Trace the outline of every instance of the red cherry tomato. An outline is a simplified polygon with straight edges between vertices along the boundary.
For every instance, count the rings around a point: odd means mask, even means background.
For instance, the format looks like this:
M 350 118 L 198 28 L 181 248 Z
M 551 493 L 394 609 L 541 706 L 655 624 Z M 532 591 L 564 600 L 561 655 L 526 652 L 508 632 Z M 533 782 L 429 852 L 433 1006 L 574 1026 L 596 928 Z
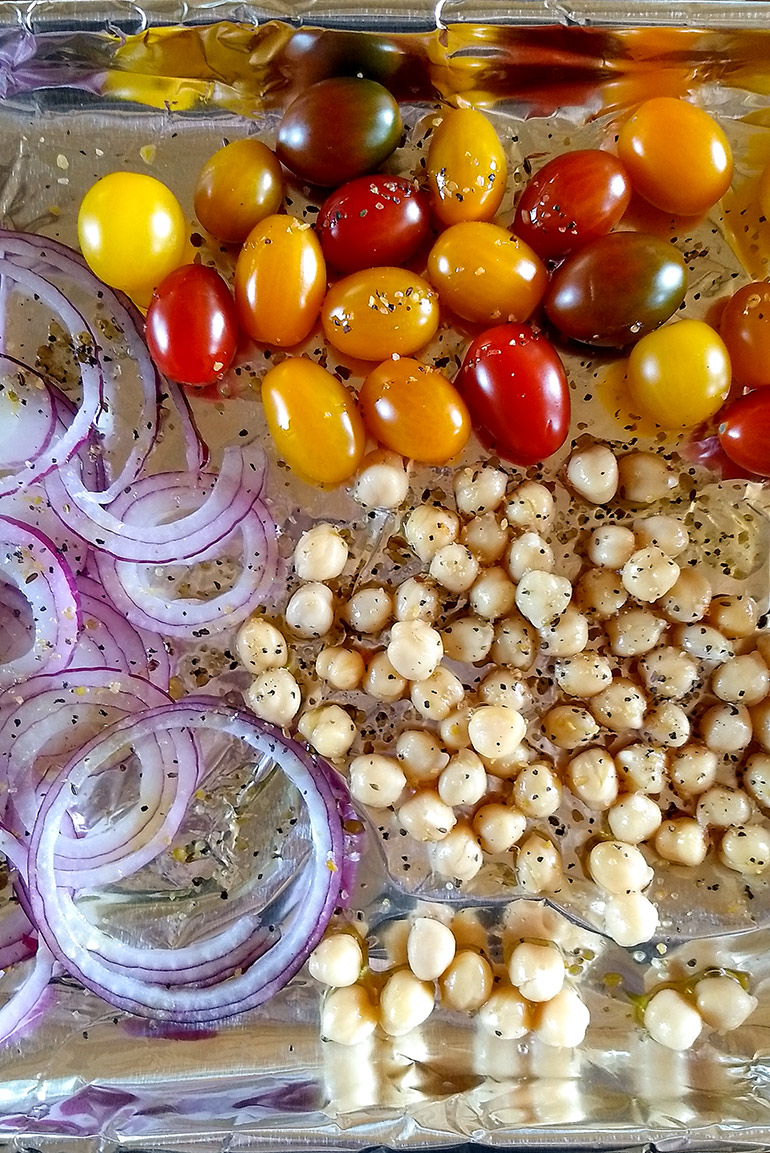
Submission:
M 235 354 L 238 338 L 238 326 L 235 305 L 227 285 L 214 269 L 200 265 L 184 265 L 167 276 L 156 289 L 146 315 L 146 339 L 151 356 L 160 371 L 175 381 L 191 385 L 204 386 L 214 382 L 227 370 Z
M 544 259 L 557 259 L 610 232 L 621 219 L 630 201 L 631 185 L 623 166 L 612 154 L 598 149 L 588 149 L 565 153 L 549 161 L 531 179 L 521 194 L 513 227 L 515 234 L 525 241 Z
M 754 389 L 770 385 L 770 285 L 766 281 L 746 285 L 739 289 L 725 306 L 720 319 L 720 334 L 729 352 L 734 380 L 748 388 Z
M 341 187 L 326 200 L 318 217 L 317 228 L 325 260 L 338 271 L 346 273 L 381 265 L 400 266 L 413 255 L 427 237 L 430 227 L 430 203 L 427 195 L 400 176 L 374 175 L 356 179 Z
M 474 424 L 495 451 L 519 466 L 527 466 L 543 461 L 562 445 L 569 431 L 570 413 L 569 385 L 562 363 L 555 349 L 545 336 L 526 324 L 504 324 L 485 331 L 470 345 L 455 383 L 469 407 Z
M 718 429 L 719 441 L 725 453 L 733 462 L 749 472 L 764 477 L 770 477 L 770 393 L 762 389 L 742 396 L 723 410 Z

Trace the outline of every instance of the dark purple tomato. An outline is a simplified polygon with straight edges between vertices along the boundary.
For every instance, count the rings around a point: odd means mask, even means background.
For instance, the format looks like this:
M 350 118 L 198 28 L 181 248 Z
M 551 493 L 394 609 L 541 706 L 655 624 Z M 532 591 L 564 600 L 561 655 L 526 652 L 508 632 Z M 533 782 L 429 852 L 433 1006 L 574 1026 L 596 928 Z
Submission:
M 616 157 L 602 150 L 590 149 L 565 153 L 547 162 L 531 179 L 521 194 L 512 230 L 523 239 L 544 259 L 558 259 L 611 231 L 620 221 L 631 199 L 631 186 L 626 172 Z
M 400 139 L 402 127 L 398 104 L 388 90 L 377 82 L 359 77 L 338 77 L 312 84 L 289 105 L 279 125 L 276 153 L 283 164 L 303 180 L 324 187 L 337 187 L 378 167 L 394 150 Z
M 358 178 L 342 186 L 327 199 L 318 217 L 317 229 L 326 262 L 342 273 L 349 273 L 371 267 L 385 265 L 400 265 L 411 257 L 427 237 L 430 229 L 431 211 L 428 196 L 402 177 L 383 175 L 372 175 Z
M 303 87 L 328 78 L 343 76 L 362 76 L 385 85 L 399 99 L 418 98 L 430 100 L 435 99 L 435 91 L 420 53 L 423 49 L 399 34 L 362 33 L 335 29 L 302 28 L 294 31 L 279 57 L 278 69 L 285 67 L 286 74 L 301 81 Z
M 740 397 L 724 409 L 720 415 L 718 434 L 722 449 L 729 458 L 743 469 L 756 475 L 766 477 L 770 476 L 770 392 L 764 388 Z
M 556 350 L 547 338 L 527 324 L 504 324 L 485 331 L 470 345 L 455 383 L 467 404 L 475 427 L 494 450 L 517 465 L 528 466 L 544 460 L 556 451 L 567 437 L 570 421 L 570 396 L 566 373 Z
M 593 241 L 568 258 L 554 274 L 545 301 L 545 309 L 549 319 L 564 337 L 595 346 L 620 348 L 636 341 L 659 326 L 673 314 L 684 299 L 687 286 L 687 269 L 683 258 L 673 245 L 654 236 L 635 232 L 615 232 Z
M 150 353 L 159 370 L 173 380 L 189 385 L 204 386 L 215 382 L 228 368 L 236 352 L 238 337 L 238 324 L 234 300 L 225 282 L 213 268 L 189 264 L 177 269 L 164 279 L 155 291 L 146 315 L 145 334 Z

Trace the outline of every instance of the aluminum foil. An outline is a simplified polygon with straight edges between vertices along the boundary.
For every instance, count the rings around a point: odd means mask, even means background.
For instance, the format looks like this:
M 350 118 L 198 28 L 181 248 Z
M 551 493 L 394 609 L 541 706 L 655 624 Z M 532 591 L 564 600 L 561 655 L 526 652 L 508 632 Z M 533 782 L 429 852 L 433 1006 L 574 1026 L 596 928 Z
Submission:
M 565 1052 L 488 1037 L 471 1018 L 439 1011 L 419 1030 L 401 1039 L 376 1038 L 351 1050 L 320 1041 L 318 989 L 302 974 L 262 1009 L 206 1032 L 178 1032 L 117 1013 L 64 977 L 53 986 L 34 1025 L 0 1050 L 0 1148 L 51 1150 L 282 1150 L 444 1146 L 473 1141 L 495 1146 L 765 1149 L 770 1143 L 770 895 L 762 884 L 747 885 L 709 863 L 697 877 L 673 868 L 658 871 L 654 894 L 663 914 L 663 932 L 650 949 L 622 950 L 597 933 L 593 897 L 578 884 L 548 902 L 510 900 L 509 878 L 494 866 L 481 873 L 455 926 L 471 942 L 482 932 L 495 948 L 511 933 L 550 937 L 560 942 L 591 1011 L 592 1025 L 581 1048 Z M 150 172 L 166 181 L 189 210 L 197 170 L 220 142 L 256 131 L 270 143 L 280 108 L 304 85 L 333 71 L 364 71 L 387 82 L 402 100 L 408 135 L 393 170 L 419 174 L 426 132 L 442 101 L 485 107 L 506 142 L 511 172 L 501 218 L 511 220 L 515 195 L 534 165 L 552 152 L 610 141 L 627 109 L 650 94 L 687 94 L 718 115 L 735 148 L 738 170 L 723 212 L 691 227 L 639 208 L 634 223 L 676 237 L 691 270 L 686 315 L 705 316 L 739 279 L 768 274 L 770 231 L 755 206 L 757 176 L 770 157 L 770 7 L 760 4 L 619 8 L 613 2 L 531 9 L 460 3 L 382 10 L 339 2 L 263 8 L 247 5 L 71 5 L 62 1 L 0 8 L 0 224 L 75 241 L 76 205 L 93 180 L 118 167 Z M 722 548 L 717 589 L 748 588 L 767 604 L 770 539 L 764 490 L 740 479 L 723 484 L 693 465 L 674 501 L 692 529 L 694 555 L 709 564 L 716 541 Z M 683 982 L 711 966 L 748 973 L 761 1005 L 744 1027 L 724 1037 L 713 1033 L 691 1053 L 673 1054 L 648 1039 L 635 1023 L 635 999 L 661 981 Z M 404 871 L 401 854 L 383 853 L 375 826 L 354 902 L 371 932 L 373 965 L 399 958 L 404 943 L 397 921 L 417 903 L 456 899 L 416 852 Z M 291 478 L 272 457 L 269 491 L 287 556 L 298 533 L 317 515 L 345 523 L 360 561 L 349 587 L 392 563 L 401 528 L 399 516 L 364 517 L 344 493 L 320 493 Z M 202 844 L 207 882 L 231 878 L 238 867 L 228 839 L 235 829 L 255 838 L 254 806 L 269 804 L 277 827 L 286 798 L 272 790 L 245 793 L 241 765 L 231 766 L 217 805 L 201 804 L 187 827 L 192 857 L 167 859 L 160 881 L 178 881 Z M 627 408 L 612 357 L 566 355 L 575 406 L 572 441 L 588 434 L 615 443 L 681 450 Z M 252 353 L 217 391 L 195 401 L 196 417 L 216 456 L 231 439 L 264 437 L 255 390 L 266 360 Z M 245 682 L 215 645 L 177 650 L 180 688 L 237 694 Z M 427 353 L 451 369 L 460 361 L 466 337 L 444 329 Z M 147 937 L 147 895 L 132 894 L 123 926 Z M 413 472 L 412 490 L 450 491 L 449 470 Z M 578 515 L 562 500 L 563 570 L 568 573 Z M 193 248 L 214 263 L 224 260 L 190 218 Z M 181 445 L 170 422 L 163 443 L 164 464 L 176 461 Z M 376 717 L 362 716 L 372 743 L 389 739 Z M 272 593 L 275 608 L 285 603 L 288 575 Z M 292 188 L 295 213 L 308 205 L 301 188 Z M 358 367 L 328 356 L 355 381 Z M 556 477 L 569 446 L 548 467 Z M 477 460 L 482 450 L 472 443 L 466 460 Z M 581 838 L 566 848 L 579 858 Z

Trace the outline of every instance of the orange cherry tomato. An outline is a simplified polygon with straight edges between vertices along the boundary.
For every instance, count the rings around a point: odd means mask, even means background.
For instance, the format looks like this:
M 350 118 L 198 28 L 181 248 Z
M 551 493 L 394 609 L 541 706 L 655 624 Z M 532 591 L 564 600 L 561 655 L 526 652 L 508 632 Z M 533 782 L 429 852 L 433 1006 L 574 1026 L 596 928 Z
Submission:
M 310 226 L 299 219 L 286 215 L 271 215 L 258 224 L 248 236 L 238 257 L 235 273 L 235 298 L 241 327 L 255 340 L 264 344 L 291 347 L 307 337 L 316 322 L 326 287 L 325 263 L 317 236 Z
M 386 266 L 357 272 L 340 280 L 330 288 L 323 302 L 321 317 L 324 333 L 328 342 L 344 354 L 361 359 L 381 361 L 394 354 L 409 356 L 428 343 L 435 334 L 439 320 L 438 296 L 424 279 L 408 270 Z
M 764 281 L 746 285 L 739 289 L 726 304 L 720 319 L 720 333 L 729 352 L 734 380 L 743 386 L 752 389 L 770 386 L 770 283 Z
M 196 215 L 204 228 L 218 240 L 228 243 L 242 243 L 258 222 L 280 210 L 283 194 L 283 181 L 280 163 L 272 150 L 255 138 L 249 137 L 228 144 L 213 154 L 204 166 L 198 178 L 194 201 Z
M 479 323 L 527 320 L 543 298 L 548 284 L 547 272 L 539 257 L 527 244 L 503 228 L 491 223 L 466 222 L 451 226 L 439 236 L 428 257 L 428 276 L 438 291 L 441 301 L 466 320 Z
M 618 155 L 628 174 L 635 191 L 657 208 L 675 215 L 700 215 L 715 204 L 729 187 L 733 170 L 732 152 L 724 132 L 709 114 L 689 102 L 671 97 L 657 97 L 643 103 L 622 127 L 618 140 Z
M 297 474 L 313 483 L 333 485 L 348 479 L 356 470 L 363 456 L 366 436 L 362 420 L 353 396 L 341 382 L 324 368 L 305 357 L 289 357 L 266 373 L 261 390 L 267 424 L 279 454 Z
M 447 111 L 436 128 L 430 142 L 427 161 L 429 183 L 435 214 L 443 224 L 448 225 L 471 220 L 490 220 L 498 210 L 504 193 L 507 171 L 505 154 L 495 128 L 482 112 L 464 108 Z
M 405 457 L 431 464 L 444 464 L 459 453 L 468 441 L 471 428 L 467 406 L 454 385 L 438 370 L 411 358 L 388 359 L 372 371 L 365 380 L 359 393 L 359 403 L 367 431 L 383 445 Z

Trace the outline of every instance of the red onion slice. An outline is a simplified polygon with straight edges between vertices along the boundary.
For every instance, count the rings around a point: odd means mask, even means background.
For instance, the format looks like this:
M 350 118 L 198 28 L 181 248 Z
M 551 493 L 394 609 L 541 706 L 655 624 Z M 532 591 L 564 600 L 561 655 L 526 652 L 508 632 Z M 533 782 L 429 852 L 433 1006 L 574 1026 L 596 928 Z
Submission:
M 164 690 L 168 688 L 169 666 L 165 645 L 159 634 L 146 631 L 141 636 L 107 599 L 103 589 L 97 582 L 86 576 L 78 576 L 77 583 L 81 608 L 82 630 L 70 669 L 79 668 L 94 668 L 100 665 L 147 678 Z M 90 650 L 96 649 L 100 659 L 87 661 L 85 641 L 90 641 Z
M 55 960 L 44 941 L 38 940 L 35 961 L 30 973 L 6 1003 L 0 1009 L 0 1041 L 4 1041 L 18 1029 L 36 1008 L 53 975 Z M 24 878 L 27 874 L 27 853 L 24 847 L 7 831 L 0 829 L 0 851 Z
M 0 470 L 16 472 L 28 468 L 50 445 L 56 431 L 57 415 L 52 398 L 43 380 L 38 373 L 24 373 L 12 362 L 4 364 L 7 359 L 0 352 L 0 369 L 6 369 L 6 376 L 0 379 Z

